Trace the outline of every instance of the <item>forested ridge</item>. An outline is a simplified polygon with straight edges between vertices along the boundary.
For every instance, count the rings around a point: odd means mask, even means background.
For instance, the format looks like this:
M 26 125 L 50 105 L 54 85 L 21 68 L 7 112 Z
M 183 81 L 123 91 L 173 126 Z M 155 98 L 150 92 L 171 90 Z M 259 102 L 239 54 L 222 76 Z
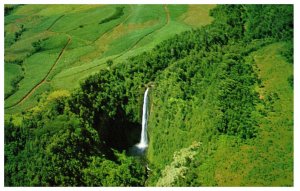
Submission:
M 265 72 L 264 63 L 268 58 L 264 58 L 265 50 L 279 50 L 272 53 L 280 62 L 274 67 L 285 66 L 292 68 L 293 62 L 293 5 L 219 5 L 209 13 L 215 18 L 212 24 L 193 30 L 184 32 L 160 43 L 152 50 L 130 58 L 121 63 L 114 63 L 112 59 L 107 61 L 107 68 L 89 77 L 81 83 L 80 88 L 71 93 L 67 91 L 56 91 L 40 99 L 38 106 L 25 113 L 21 124 L 14 123 L 13 118 L 5 122 L 5 186 L 229 186 L 293 186 L 293 110 L 292 106 L 293 86 L 293 71 L 282 76 L 282 82 L 280 87 L 284 87 L 286 94 L 272 86 L 272 70 Z M 150 86 L 150 112 L 148 124 L 149 147 L 145 157 L 150 170 L 145 169 L 145 161 L 127 154 L 128 148 L 138 142 L 141 126 L 141 111 L 144 90 Z M 280 142 L 281 147 L 275 148 L 275 141 L 281 134 L 286 135 Z M 113 19 L 123 12 L 121 8 L 107 19 Z M 285 115 L 279 116 L 284 111 Z

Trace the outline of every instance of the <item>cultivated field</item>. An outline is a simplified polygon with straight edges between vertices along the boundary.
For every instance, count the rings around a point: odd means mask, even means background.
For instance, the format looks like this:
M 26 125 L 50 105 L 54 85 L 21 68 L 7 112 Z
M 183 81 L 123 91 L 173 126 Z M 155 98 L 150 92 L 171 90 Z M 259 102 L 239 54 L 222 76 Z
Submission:
M 43 94 L 47 95 L 54 90 L 71 90 L 79 86 L 80 81 L 103 68 L 107 67 L 106 63 L 109 58 L 114 64 L 152 48 L 160 42 L 183 31 L 209 24 L 213 20 L 209 15 L 209 11 L 215 5 L 187 5 L 183 6 L 173 5 L 23 5 L 15 8 L 10 14 L 5 17 L 5 103 L 6 113 L 18 113 L 33 107 Z

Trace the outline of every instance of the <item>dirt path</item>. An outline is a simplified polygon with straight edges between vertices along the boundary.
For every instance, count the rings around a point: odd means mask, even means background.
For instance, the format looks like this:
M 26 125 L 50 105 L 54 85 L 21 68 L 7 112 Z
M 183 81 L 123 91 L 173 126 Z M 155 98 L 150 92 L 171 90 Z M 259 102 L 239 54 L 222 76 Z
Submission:
M 62 15 L 58 17 L 47 29 L 48 30 L 50 30 L 57 22 L 59 20 L 66 15 Z
M 114 58 L 115 59 L 116 59 L 122 56 L 128 52 L 136 47 L 138 43 L 146 37 L 153 33 L 158 31 L 162 29 L 164 27 L 169 24 L 170 20 L 170 15 L 169 11 L 166 4 L 165 6 L 164 4 L 164 8 L 166 15 L 166 23 L 159 28 L 150 32 L 142 37 L 136 42 L 135 42 L 133 46 L 126 50 L 122 53 Z M 101 64 L 102 66 L 102 63 L 91 67 L 84 70 L 82 70 L 76 73 L 76 74 L 84 72 L 100 66 Z M 113 28 L 116 28 L 127 20 L 129 16 L 124 20 L 124 21 L 117 26 Z M 103 35 L 102 36 L 98 38 L 100 39 Z
M 59 61 L 65 51 L 67 47 L 70 43 L 71 42 L 71 38 L 69 37 L 67 42 L 65 46 L 63 48 L 56 60 L 54 64 L 52 65 L 50 69 L 42 80 L 37 84 L 21 99 L 19 101 L 12 105 L 8 107 L 5 107 L 6 109 L 11 108 L 18 105 L 23 103 L 26 99 L 32 95 L 35 91 L 36 90 L 44 83 L 45 83 L 48 77 L 52 71 Z
M 131 10 L 127 16 L 122 22 L 118 23 L 112 27 L 108 29 L 100 36 L 91 43 L 92 44 L 99 40 L 104 36 L 115 29 L 122 25 L 128 20 L 132 13 L 132 5 L 129 5 L 129 7 Z
M 54 64 L 52 66 L 44 78 L 37 84 L 25 95 L 19 101 L 12 105 L 8 107 L 5 107 L 5 109 L 11 108 L 23 103 L 23 102 L 31 96 L 40 86 L 46 82 L 46 80 L 52 71 L 53 69 L 57 64 L 65 51 L 66 47 L 68 46 L 72 39 L 73 38 L 69 35 L 65 33 L 64 34 L 68 35 L 68 41 L 60 53 Z M 95 41 L 99 40 L 102 36 L 110 32 L 121 25 L 126 22 L 131 15 L 132 14 L 128 14 L 126 18 L 121 22 L 114 26 L 110 28 L 98 38 L 92 42 L 89 43 L 91 44 L 95 43 Z M 59 34 L 59 32 L 55 32 L 50 29 L 62 18 L 62 17 L 66 16 L 63 14 L 53 21 L 53 23 L 47 28 L 47 32 L 48 31 Z M 132 10 L 131 6 L 130 7 Z
M 102 37 L 106 35 L 112 31 L 116 29 L 125 23 L 130 17 L 132 13 L 131 11 L 124 20 L 116 25 L 110 28 L 106 31 L 100 36 L 91 43 L 88 45 L 93 44 L 97 41 L 99 41 Z M 76 73 L 72 74 L 71 75 L 78 74 L 89 70 L 99 66 L 100 65 L 95 65 L 97 66 L 93 66 L 89 68 L 82 70 Z M 129 6 L 132 11 L 132 6 L 131 5 Z M 69 77 L 70 75 L 68 75 L 64 77 Z
M 142 37 L 137 41 L 133 44 L 133 46 L 126 50 L 122 53 L 114 58 L 115 59 L 116 59 L 122 56 L 133 49 L 136 48 L 136 47 L 140 41 L 141 41 L 147 37 L 148 36 L 160 30 L 165 27 L 165 26 L 169 24 L 170 20 L 170 15 L 169 11 L 166 4 L 165 6 L 164 4 L 164 8 L 166 15 L 166 23 L 159 28 L 150 32 Z
M 167 16 L 167 21 L 166 25 L 169 24 L 170 20 L 170 13 L 167 7 L 167 5 L 164 5 L 165 12 Z

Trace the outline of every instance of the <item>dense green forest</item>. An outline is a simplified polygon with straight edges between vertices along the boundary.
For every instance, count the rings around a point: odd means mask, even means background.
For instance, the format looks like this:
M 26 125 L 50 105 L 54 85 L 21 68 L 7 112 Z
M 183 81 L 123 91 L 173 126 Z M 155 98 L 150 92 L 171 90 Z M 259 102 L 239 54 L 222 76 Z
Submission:
M 36 107 L 23 113 L 22 123 L 15 123 L 13 117 L 5 121 L 5 186 L 12 186 L 293 186 L 293 13 L 293 5 L 218 5 L 209 13 L 214 19 L 211 24 L 184 32 L 164 41 L 151 50 L 129 58 L 119 63 L 114 63 L 114 60 L 107 60 L 107 67 L 84 80 L 74 92 L 59 90 L 43 96 Z M 149 119 L 148 124 L 149 146 L 144 158 L 128 155 L 128 149 L 139 141 L 143 95 L 146 87 L 150 87 Z M 102 23 L 117 19 L 123 14 L 123 8 L 119 7 L 111 16 L 100 21 Z M 4 13 L 9 14 L 10 9 Z

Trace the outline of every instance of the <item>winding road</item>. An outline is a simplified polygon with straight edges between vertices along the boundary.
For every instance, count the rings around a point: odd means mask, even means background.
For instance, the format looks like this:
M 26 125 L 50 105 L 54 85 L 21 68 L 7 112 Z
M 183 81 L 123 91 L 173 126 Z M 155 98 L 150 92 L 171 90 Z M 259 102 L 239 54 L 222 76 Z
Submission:
M 122 56 L 136 47 L 138 43 L 144 39 L 146 37 L 160 30 L 169 24 L 170 20 L 170 13 L 167 7 L 167 5 L 164 5 L 164 9 L 166 14 L 166 23 L 159 28 L 150 32 L 139 39 L 128 49 L 123 52 L 115 57 L 113 58 L 116 59 Z M 100 66 L 101 65 L 102 65 L 102 63 L 80 71 L 76 73 L 76 74 L 84 72 Z M 124 20 L 124 21 L 115 27 L 116 28 L 127 20 L 129 16 Z M 104 34 L 99 38 L 100 39 Z
M 54 21 L 47 29 L 49 31 L 58 21 L 59 20 L 66 15 L 62 15 L 60 16 L 56 19 Z
M 18 105 L 23 103 L 26 99 L 32 95 L 35 91 L 36 90 L 44 83 L 45 83 L 48 77 L 53 70 L 54 68 L 58 63 L 60 59 L 65 51 L 67 47 L 70 43 L 71 42 L 71 38 L 70 35 L 67 42 L 61 51 L 53 65 L 52 65 L 50 69 L 42 80 L 31 89 L 28 93 L 23 96 L 23 98 L 19 100 L 19 101 L 12 105 L 8 107 L 5 107 L 5 109 L 11 108 Z
M 61 51 L 56 60 L 42 80 L 37 84 L 27 93 L 17 102 L 7 107 L 4 109 L 8 109 L 16 106 L 23 103 L 26 100 L 42 85 L 45 83 L 48 77 L 53 70 L 55 66 L 56 66 L 63 55 L 67 47 L 71 42 L 72 41 L 72 37 L 68 34 L 64 33 L 64 34 L 68 35 L 68 40 L 67 42 Z M 166 22 L 160 27 L 150 32 L 139 39 L 129 48 L 120 54 L 115 57 L 114 59 L 116 59 L 122 56 L 136 47 L 138 44 L 140 42 L 148 36 L 160 30 L 170 23 L 170 14 L 166 4 L 165 6 L 164 4 L 164 10 L 166 14 Z M 128 14 L 126 18 L 123 21 L 107 30 L 100 36 L 91 43 L 92 44 L 99 40 L 104 36 L 113 30 L 117 28 L 126 22 L 131 15 L 132 14 Z M 50 29 L 62 18 L 66 15 L 62 15 L 53 21 L 53 22 L 47 29 L 47 31 L 55 32 Z M 84 72 L 100 66 L 101 65 L 96 65 L 91 67 L 76 73 L 76 74 Z
M 115 59 L 116 59 L 122 56 L 133 49 L 136 48 L 136 47 L 138 44 L 140 42 L 148 36 L 160 30 L 165 27 L 165 26 L 169 24 L 170 20 L 170 15 L 169 11 L 166 4 L 165 6 L 164 4 L 164 8 L 166 15 L 166 23 L 159 28 L 150 32 L 139 39 L 128 49 L 123 52 L 114 58 Z

